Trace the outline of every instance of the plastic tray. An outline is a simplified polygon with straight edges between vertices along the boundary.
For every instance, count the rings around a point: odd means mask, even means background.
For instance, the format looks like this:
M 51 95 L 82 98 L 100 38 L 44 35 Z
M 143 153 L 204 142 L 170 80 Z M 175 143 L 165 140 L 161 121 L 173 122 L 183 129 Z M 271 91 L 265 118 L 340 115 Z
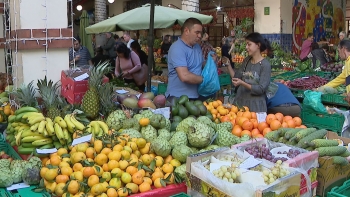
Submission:
M 165 93 L 167 89 L 167 84 L 163 83 L 159 83 L 158 86 L 158 94 L 165 94 Z
M 337 186 L 331 189 L 331 191 L 327 193 L 327 197 L 349 197 L 350 195 L 350 180 L 348 180 L 344 182 L 342 186 L 339 187 Z
M 12 147 L 13 146 L 9 146 L 11 145 L 7 143 L 5 138 L 4 138 L 3 134 L 0 133 L 0 149 L 1 151 L 5 151 L 6 155 L 7 154 L 12 158 L 18 160 L 22 160 L 22 159 L 18 154 Z
M 48 193 L 44 191 L 39 193 L 40 192 L 34 192 L 31 190 L 37 187 L 35 186 L 31 186 L 31 187 L 19 189 L 17 190 L 8 191 L 4 188 L 0 188 L 0 196 L 3 197 L 49 197 L 52 196 Z
M 180 193 L 175 195 L 169 196 L 172 197 L 190 197 L 190 196 L 182 192 Z
M 231 83 L 231 78 L 229 74 L 221 74 L 220 76 L 219 74 L 219 78 L 220 86 L 230 85 L 232 82 Z

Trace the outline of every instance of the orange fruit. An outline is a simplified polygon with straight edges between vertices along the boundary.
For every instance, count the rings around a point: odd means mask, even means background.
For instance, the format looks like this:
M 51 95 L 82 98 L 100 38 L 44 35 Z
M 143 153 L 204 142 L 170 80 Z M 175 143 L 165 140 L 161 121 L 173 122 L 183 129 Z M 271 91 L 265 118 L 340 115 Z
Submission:
M 164 176 L 164 174 L 163 173 L 159 171 L 155 171 L 152 175 L 152 178 L 151 178 L 153 182 L 158 178 L 163 178 Z
M 251 119 L 257 119 L 257 117 L 256 112 L 251 112 Z
M 251 131 L 254 127 L 254 124 L 248 120 L 246 120 L 242 125 L 242 129 L 245 130 Z M 241 135 L 243 135 L 242 133 Z
M 287 119 L 288 128 L 295 128 L 296 124 L 295 126 L 295 123 L 293 119 L 289 119 L 288 121 Z
M 73 166 L 73 170 L 74 172 L 79 171 L 83 168 L 82 164 L 80 163 L 75 163 Z
M 93 167 L 85 167 L 83 171 L 83 176 L 86 178 L 91 177 L 89 176 L 95 175 L 95 171 Z
M 138 185 L 142 184 L 143 183 L 143 179 L 144 177 L 141 172 L 137 172 L 133 174 L 132 177 L 132 182 Z
M 217 101 L 213 101 L 212 104 L 213 107 L 216 108 L 220 105 Z
M 153 183 L 153 182 L 151 178 L 147 177 L 143 177 L 143 182 L 148 182 L 151 186 Z
M 167 163 L 162 166 L 162 171 L 165 173 L 172 173 L 174 171 L 174 167 L 169 163 Z
M 88 182 L 87 183 L 89 187 L 91 187 L 99 183 L 99 177 L 96 175 L 92 175 L 88 178 Z
M 119 162 L 115 160 L 111 160 L 107 163 L 108 169 L 107 171 L 111 171 L 115 168 L 118 168 L 119 166 Z
M 238 125 L 235 125 L 232 130 L 231 133 L 236 136 L 241 137 L 242 128 Z
M 263 138 L 265 137 L 261 134 L 259 134 L 254 137 L 256 138 Z
M 118 195 L 117 191 L 113 188 L 108 188 L 107 193 L 106 193 L 108 197 L 118 197 Z
M 272 131 L 277 130 L 280 128 L 281 128 L 282 125 L 280 121 L 278 120 L 274 120 L 270 123 L 270 127 Z
M 79 185 L 78 181 L 74 180 L 71 180 L 67 188 L 67 190 L 69 193 L 74 195 L 75 194 L 79 192 L 80 185 Z
M 251 112 L 247 111 L 245 111 L 244 113 L 243 111 L 242 117 L 247 117 L 245 118 L 251 119 L 252 117 Z
M 62 168 L 61 169 L 61 174 L 69 176 L 73 173 L 73 169 L 70 167 L 64 167 Z
M 49 169 L 46 167 L 42 167 L 40 171 L 40 175 L 43 179 L 44 178 L 46 173 Z
M 231 112 L 237 113 L 238 112 L 238 108 L 237 107 L 233 105 L 231 108 Z
M 50 164 L 54 166 L 59 166 L 59 165 L 61 162 L 62 161 L 60 156 L 56 155 L 58 156 L 54 156 L 50 158 Z
M 293 120 L 295 124 L 295 126 L 301 126 L 302 125 L 302 121 L 301 118 L 297 117 L 294 117 Z
M 96 152 L 96 153 L 100 153 L 103 147 L 103 142 L 100 140 L 95 140 L 94 143 L 94 148 Z
M 123 146 L 120 144 L 118 144 L 113 147 L 113 151 L 119 152 L 123 150 Z
M 282 122 L 282 123 L 281 127 L 284 128 L 288 128 L 288 124 L 286 122 Z
M 258 119 L 250 119 L 250 122 L 254 123 L 253 124 L 253 128 L 256 129 L 258 128 L 258 124 L 259 124 L 257 120 Z
M 266 122 L 262 122 L 258 124 L 258 128 L 261 133 L 262 133 L 265 128 L 269 128 L 269 126 Z
M 138 185 L 134 183 L 128 183 L 124 186 L 127 188 L 131 191 L 132 194 L 134 194 L 138 193 Z
M 146 126 L 150 124 L 150 122 L 149 118 L 142 118 L 139 120 L 139 124 L 142 126 Z
M 244 130 L 241 132 L 241 136 L 247 135 L 251 137 L 252 135 L 252 133 L 248 130 Z
M 58 168 L 55 168 L 47 170 L 47 172 L 46 172 L 44 177 L 47 181 L 51 181 L 55 180 L 55 179 L 58 175 Z
M 68 154 L 68 153 L 67 149 L 63 148 L 59 148 L 57 151 L 57 155 L 60 156 L 62 156 L 64 154 Z
M 109 163 L 105 163 L 104 165 L 103 163 L 102 169 L 107 172 L 109 171 L 108 164 Z
M 272 131 L 271 128 L 268 127 L 263 130 L 263 134 L 264 136 L 268 133 Z
M 151 190 L 151 185 L 147 182 L 143 182 L 143 183 L 139 185 L 139 189 L 140 193 L 143 193 Z
M 154 185 L 156 188 L 161 188 L 167 186 L 165 185 L 163 186 L 161 183 L 161 178 L 157 178 L 156 180 L 155 178 Z
M 55 179 L 56 183 L 65 183 L 69 180 L 69 176 L 65 175 L 58 175 Z
M 290 116 L 284 116 L 283 121 L 286 122 L 289 120 L 290 120 L 294 119 Z
M 281 123 L 283 122 L 284 115 L 281 113 L 276 113 L 275 116 L 277 120 Z
M 301 125 L 300 128 L 308 128 L 304 125 Z
M 134 173 L 138 172 L 138 169 L 134 166 L 129 166 L 126 168 L 126 172 L 130 174 L 131 175 L 136 174 Z
M 105 154 L 107 157 L 109 153 L 113 151 L 109 148 L 103 148 L 101 152 L 101 154 Z
M 211 114 L 218 114 L 218 110 L 217 109 L 213 109 L 209 112 L 211 112 Z
M 164 175 L 164 179 L 166 179 L 170 176 L 171 176 L 169 180 L 169 183 L 165 183 L 168 184 L 173 184 L 174 183 L 174 179 L 175 179 L 174 173 L 167 173 Z
M 273 120 L 277 120 L 276 116 L 273 114 L 268 114 L 266 117 L 266 123 L 270 125 Z
M 244 117 L 239 117 L 237 118 L 236 119 L 236 124 L 242 127 L 242 126 L 245 121 L 250 120 L 248 118 Z
M 230 120 L 231 119 L 227 116 L 221 116 L 220 118 L 220 122 L 229 122 Z
M 94 148 L 92 147 L 88 147 L 85 152 L 86 157 L 89 158 L 94 159 L 96 153 Z
M 255 128 L 255 129 L 252 130 L 251 133 L 253 137 L 257 137 L 256 136 L 261 134 L 259 130 Z
M 108 159 L 107 155 L 102 153 L 101 153 L 97 155 L 96 154 L 95 160 L 94 158 L 95 163 L 101 166 L 105 163 L 107 163 Z

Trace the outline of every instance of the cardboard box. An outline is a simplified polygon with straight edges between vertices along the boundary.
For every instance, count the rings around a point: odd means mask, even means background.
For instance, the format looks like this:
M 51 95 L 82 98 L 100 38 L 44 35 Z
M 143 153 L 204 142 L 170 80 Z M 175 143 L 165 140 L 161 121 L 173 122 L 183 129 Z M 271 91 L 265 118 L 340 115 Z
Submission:
M 81 75 L 85 73 L 90 73 L 89 70 L 84 69 L 80 71 L 67 70 L 63 70 L 61 73 L 61 95 L 67 99 L 69 103 L 73 104 L 75 103 L 80 104 L 81 102 L 82 97 L 88 89 L 88 80 L 76 81 L 75 82 L 74 78 Z M 103 83 L 108 83 L 109 79 L 108 78 L 104 76 L 103 81 Z
M 316 196 L 316 193 L 318 182 L 316 181 L 312 183 L 311 188 L 312 196 Z M 300 194 L 301 196 L 305 194 L 307 194 L 305 193 L 309 190 L 308 189 L 306 186 L 300 189 Z
M 316 192 L 318 196 L 321 196 L 326 197 L 328 192 L 334 187 L 337 186 L 341 186 L 344 182 L 350 178 L 350 164 L 343 166 L 333 164 L 333 160 L 332 157 L 322 157 L 318 158 L 319 166 L 317 173 L 317 177 L 318 185 L 317 190 Z M 336 134 L 337 133 L 331 132 L 329 131 L 326 136 L 329 139 L 339 139 L 343 141 L 345 146 L 346 145 L 350 142 L 350 138 L 341 137 Z
M 192 162 L 204 161 L 207 157 L 218 155 L 223 152 L 228 150 L 228 148 L 221 148 L 219 149 L 213 150 L 191 155 L 192 156 L 187 157 L 186 166 L 186 173 L 189 180 L 187 185 L 189 190 L 193 190 L 205 196 L 226 197 L 243 197 L 238 194 L 236 195 L 238 196 L 230 195 L 222 190 L 226 189 L 226 192 L 228 188 L 219 188 L 215 187 L 210 183 L 204 180 L 203 177 L 207 176 L 208 173 L 211 173 L 207 170 L 200 175 L 199 174 L 195 175 L 192 171 Z M 300 189 L 301 173 L 296 171 L 284 177 L 277 180 L 274 184 L 255 189 L 251 185 L 249 193 L 253 195 L 250 197 L 283 197 L 287 196 L 300 197 Z M 235 189 L 231 189 L 231 193 L 242 185 L 242 192 L 246 194 L 244 195 L 248 195 L 247 184 L 241 184 L 237 183 Z

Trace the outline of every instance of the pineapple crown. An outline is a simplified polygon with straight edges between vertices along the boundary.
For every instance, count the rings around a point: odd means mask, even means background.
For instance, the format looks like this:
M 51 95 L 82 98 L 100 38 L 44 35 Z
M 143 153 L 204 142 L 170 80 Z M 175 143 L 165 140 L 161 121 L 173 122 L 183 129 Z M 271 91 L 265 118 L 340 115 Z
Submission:
M 116 105 L 114 102 L 116 95 L 113 91 L 113 86 L 111 83 L 107 83 L 102 85 L 98 88 L 98 92 L 100 96 L 100 101 L 102 109 L 101 110 L 102 114 L 106 115 L 106 116 L 110 114 L 112 111 L 116 110 Z
M 101 63 L 100 63 L 95 67 L 91 70 L 88 82 L 89 84 L 89 88 L 98 88 L 101 84 L 103 76 L 111 71 L 110 63 L 109 61 L 105 61 Z
M 57 91 L 60 86 L 59 86 L 58 82 L 54 83 L 53 82 L 52 80 L 47 81 L 47 77 L 45 76 L 46 77 L 42 80 L 43 79 L 38 80 L 37 84 L 39 93 L 41 94 L 45 106 L 49 108 L 53 106 L 58 104 L 59 100 L 58 101 Z
M 35 96 L 36 91 L 33 85 L 34 81 L 31 81 L 28 85 L 22 84 L 20 88 L 18 88 L 16 92 L 13 93 L 13 94 L 16 98 L 21 106 L 26 106 L 37 107 L 38 105 L 37 100 Z

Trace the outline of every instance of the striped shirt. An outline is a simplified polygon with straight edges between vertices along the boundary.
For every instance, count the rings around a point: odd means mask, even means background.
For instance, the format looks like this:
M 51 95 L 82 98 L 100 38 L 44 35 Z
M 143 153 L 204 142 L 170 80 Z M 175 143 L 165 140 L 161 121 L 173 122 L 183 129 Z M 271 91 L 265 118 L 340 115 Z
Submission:
M 331 81 L 324 86 L 332 87 L 334 88 L 339 86 L 343 84 L 345 84 L 346 88 L 346 92 L 349 93 L 350 93 L 350 56 L 346 59 L 345 64 L 345 68 L 343 70 L 341 74 Z
M 80 55 L 80 59 L 79 60 L 75 62 L 75 65 L 80 67 L 81 66 L 89 65 L 89 60 L 91 60 L 91 56 L 87 48 L 83 46 L 81 46 L 78 51 L 73 50 L 73 48 L 70 48 L 69 53 L 69 61 L 71 61 L 78 55 Z

